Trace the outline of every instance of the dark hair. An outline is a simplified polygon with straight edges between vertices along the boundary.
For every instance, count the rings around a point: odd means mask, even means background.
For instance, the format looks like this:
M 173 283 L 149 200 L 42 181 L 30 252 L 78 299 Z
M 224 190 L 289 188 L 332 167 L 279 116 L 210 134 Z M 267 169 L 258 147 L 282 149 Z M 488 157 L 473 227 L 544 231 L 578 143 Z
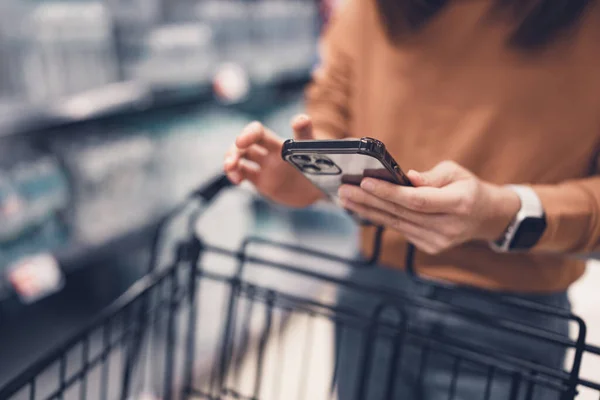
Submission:
M 532 49 L 539 48 L 555 39 L 563 32 L 574 27 L 587 7 L 594 0 L 495 0 L 496 4 L 492 8 L 493 13 L 507 12 L 515 22 L 515 29 L 509 39 L 510 44 L 523 49 Z M 398 37 L 402 34 L 416 31 L 439 13 L 450 0 L 377 0 L 379 11 L 388 32 L 393 37 Z

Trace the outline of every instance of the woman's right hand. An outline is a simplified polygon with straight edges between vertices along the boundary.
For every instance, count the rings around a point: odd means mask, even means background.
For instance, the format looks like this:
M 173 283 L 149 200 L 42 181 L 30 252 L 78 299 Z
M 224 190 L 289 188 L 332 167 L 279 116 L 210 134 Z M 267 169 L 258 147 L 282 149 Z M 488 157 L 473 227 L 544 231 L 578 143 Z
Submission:
M 246 126 L 231 148 L 227 153 L 224 165 L 225 172 L 232 183 L 239 184 L 246 180 L 252 183 L 262 195 L 276 202 L 292 207 L 305 207 L 324 197 L 323 193 L 296 169 L 282 159 L 281 155 L 283 140 L 274 133 L 258 122 L 254 122 Z M 311 119 L 303 114 L 294 118 L 292 122 L 295 139 L 300 140 L 305 140 L 313 138 L 313 131 Z

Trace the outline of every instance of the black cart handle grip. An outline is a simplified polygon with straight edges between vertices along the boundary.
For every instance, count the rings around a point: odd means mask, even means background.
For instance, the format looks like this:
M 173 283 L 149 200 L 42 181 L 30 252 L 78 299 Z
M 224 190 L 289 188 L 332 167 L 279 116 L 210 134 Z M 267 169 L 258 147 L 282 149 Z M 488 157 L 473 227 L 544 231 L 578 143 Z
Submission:
M 197 189 L 191 193 L 191 198 L 200 198 L 206 202 L 210 202 L 223 190 L 234 185 L 232 184 L 225 174 L 221 174 L 214 178 L 208 183 Z

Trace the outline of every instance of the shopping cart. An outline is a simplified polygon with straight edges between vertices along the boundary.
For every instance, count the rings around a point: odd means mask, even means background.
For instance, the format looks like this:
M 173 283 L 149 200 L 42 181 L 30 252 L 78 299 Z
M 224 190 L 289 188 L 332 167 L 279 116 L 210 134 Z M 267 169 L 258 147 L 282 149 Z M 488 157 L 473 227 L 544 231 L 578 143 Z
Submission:
M 214 245 L 195 235 L 195 224 L 204 209 L 229 183 L 225 177 L 219 177 L 193 194 L 189 202 L 177 208 L 164 220 L 155 237 L 151 271 L 128 290 L 87 327 L 41 359 L 0 390 L 0 399 L 249 399 L 303 399 L 334 398 L 339 364 L 326 348 L 320 347 L 318 337 L 327 337 L 327 329 L 342 327 L 360 332 L 364 337 L 357 361 L 356 399 L 366 398 L 374 364 L 371 356 L 378 341 L 387 339 L 394 358 L 400 359 L 406 346 L 420 346 L 424 354 L 441 353 L 452 361 L 452 375 L 447 386 L 447 399 L 453 399 L 465 366 L 483 371 L 487 377 L 479 398 L 490 399 L 493 387 L 499 379 L 510 382 L 510 399 L 531 399 L 539 388 L 545 388 L 561 399 L 583 398 L 584 393 L 600 398 L 600 384 L 579 377 L 583 358 L 600 354 L 599 348 L 586 344 L 585 322 L 569 312 L 525 300 L 475 290 L 460 289 L 462 296 L 471 296 L 472 302 L 493 301 L 511 307 L 571 321 L 578 328 L 575 340 L 530 325 L 492 316 L 436 299 L 350 282 L 333 267 L 370 268 L 367 264 L 312 250 L 251 237 L 236 252 Z M 571 360 L 565 369 L 554 370 L 518 356 L 500 353 L 476 344 L 445 337 L 440 332 L 427 335 L 414 331 L 410 321 L 410 309 L 423 309 L 468 320 L 475 326 L 483 326 L 570 349 Z M 380 298 L 380 303 L 369 316 L 335 305 L 335 288 L 345 285 Z M 166 268 L 158 268 L 161 233 L 178 214 L 188 221 L 188 234 L 175 245 L 175 255 Z M 281 276 L 291 276 L 299 280 L 312 280 L 332 287 L 315 296 L 277 288 Z M 293 254 L 288 260 L 303 260 L 310 256 L 319 268 L 309 268 L 296 262 L 282 263 L 269 258 L 278 251 Z M 421 285 L 450 293 L 460 290 L 448 285 L 423 281 L 415 278 Z M 396 362 L 385 372 L 387 393 L 393 393 Z M 256 280 L 250 271 L 254 268 L 269 270 L 268 279 Z M 427 361 L 411 367 L 421 375 L 427 372 Z M 207 346 L 206 337 L 215 339 Z

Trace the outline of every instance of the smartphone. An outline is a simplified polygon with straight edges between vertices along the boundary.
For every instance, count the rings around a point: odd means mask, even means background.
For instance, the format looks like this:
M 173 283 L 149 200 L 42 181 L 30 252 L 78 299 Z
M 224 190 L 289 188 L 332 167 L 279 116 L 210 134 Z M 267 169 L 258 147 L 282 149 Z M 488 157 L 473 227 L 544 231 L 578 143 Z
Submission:
M 374 178 L 383 180 L 399 185 L 412 186 L 410 182 L 398 164 L 387 151 L 384 144 L 378 140 L 367 137 L 354 139 L 297 141 L 289 140 L 283 143 L 282 158 L 294 166 L 335 202 L 339 204 L 337 193 L 339 188 L 342 184 L 359 185 L 363 178 Z

